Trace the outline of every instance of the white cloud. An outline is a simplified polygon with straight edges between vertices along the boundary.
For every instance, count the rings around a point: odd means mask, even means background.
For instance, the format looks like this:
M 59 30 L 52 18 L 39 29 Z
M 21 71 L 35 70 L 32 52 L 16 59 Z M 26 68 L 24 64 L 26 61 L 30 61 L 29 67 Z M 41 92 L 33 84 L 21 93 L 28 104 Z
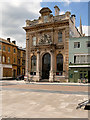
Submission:
M 82 25 L 83 35 L 85 32 L 85 36 L 90 36 L 90 26 Z M 79 27 L 78 28 L 77 26 L 78 30 L 80 30 Z
M 86 36 L 90 36 L 90 26 L 82 26 L 83 32 L 83 34 L 84 32 Z
M 60 11 L 60 15 L 61 15 L 65 14 L 65 11 Z
M 24 47 L 25 47 L 26 37 L 25 39 L 26 35 L 25 32 L 22 27 L 26 26 L 25 25 L 25 20 L 28 19 L 33 20 L 31 19 L 36 19 L 40 16 L 39 13 L 40 8 L 41 10 L 40 1 L 42 0 L 38 0 L 35 2 L 30 1 L 32 2 L 29 1 L 31 0 L 22 0 L 22 2 L 19 1 L 21 0 L 14 0 L 10 1 L 12 0 L 7 0 L 7 3 L 6 0 L 3 0 L 2 3 L 2 10 L 0 6 L 0 9 L 0 34 L 2 38 L 7 39 L 9 37 L 10 37 L 12 42 L 12 40 L 16 40 L 17 45 Z

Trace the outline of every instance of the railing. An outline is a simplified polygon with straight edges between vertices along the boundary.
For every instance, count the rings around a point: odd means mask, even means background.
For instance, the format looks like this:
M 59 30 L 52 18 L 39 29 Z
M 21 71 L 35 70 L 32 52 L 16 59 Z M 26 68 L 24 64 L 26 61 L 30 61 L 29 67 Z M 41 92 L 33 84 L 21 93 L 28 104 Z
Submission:
M 88 100 L 87 100 L 78 104 L 79 105 L 75 108 L 78 109 L 82 107 L 85 106 L 89 103 L 90 105 L 90 99 Z M 90 109 L 89 108 L 89 110 L 90 110 Z
M 61 76 L 63 75 L 63 71 L 59 71 L 61 72 L 56 72 L 56 75 Z

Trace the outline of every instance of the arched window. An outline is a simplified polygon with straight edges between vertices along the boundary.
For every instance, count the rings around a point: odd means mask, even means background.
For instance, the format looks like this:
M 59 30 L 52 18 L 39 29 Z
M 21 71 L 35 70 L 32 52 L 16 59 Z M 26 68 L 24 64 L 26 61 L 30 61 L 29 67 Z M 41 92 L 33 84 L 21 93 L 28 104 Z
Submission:
M 56 60 L 57 58 L 57 69 L 58 75 L 62 75 L 63 69 L 63 55 L 62 54 L 58 54 Z
M 36 71 L 36 56 L 34 54 L 31 58 L 31 71 Z

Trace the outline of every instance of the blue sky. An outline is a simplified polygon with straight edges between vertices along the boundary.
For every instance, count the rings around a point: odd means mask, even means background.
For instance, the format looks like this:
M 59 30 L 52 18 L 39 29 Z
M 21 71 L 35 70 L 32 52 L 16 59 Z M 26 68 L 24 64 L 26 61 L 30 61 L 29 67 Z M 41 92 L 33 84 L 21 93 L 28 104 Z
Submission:
M 81 15 L 82 23 L 82 24 L 88 26 L 88 2 L 72 2 L 68 4 L 69 3 L 61 2 L 41 2 L 41 7 L 49 7 L 52 11 L 53 16 L 54 14 L 54 6 L 57 5 L 60 9 L 61 13 L 62 12 L 70 11 L 72 13 L 70 14 L 75 14 L 76 16 L 76 25 L 78 28 L 80 21 L 80 17 Z
M 26 34 L 22 27 L 23 27 L 27 24 L 25 24 L 26 19 L 31 20 L 38 19 L 40 15 L 39 13 L 40 9 L 44 7 L 49 7 L 52 11 L 53 16 L 54 14 L 54 6 L 57 5 L 60 9 L 60 13 L 64 13 L 63 14 L 67 11 L 70 11 L 71 13 L 76 15 L 76 27 L 79 27 L 80 20 L 80 16 L 81 16 L 83 28 L 83 34 L 84 32 L 86 36 L 89 35 L 90 35 L 90 32 L 88 35 L 88 28 L 90 29 L 90 23 L 88 27 L 88 2 L 78 2 L 81 0 L 73 0 L 74 1 L 79 1 L 77 2 L 70 2 L 71 0 L 33 0 L 1 0 L 0 3 L 0 26 L 1 24 L 0 31 L 0 37 L 7 39 L 9 36 L 11 39 L 12 40 L 16 40 L 17 45 L 25 47 L 26 38 Z M 65 2 L 56 2 L 57 1 L 67 1 Z M 82 0 L 85 1 L 89 1 L 87 0 Z M 50 1 L 51 2 L 46 2 L 46 1 Z M 89 8 L 89 12 L 90 14 L 90 10 Z M 51 1 L 55 1 L 53 2 Z

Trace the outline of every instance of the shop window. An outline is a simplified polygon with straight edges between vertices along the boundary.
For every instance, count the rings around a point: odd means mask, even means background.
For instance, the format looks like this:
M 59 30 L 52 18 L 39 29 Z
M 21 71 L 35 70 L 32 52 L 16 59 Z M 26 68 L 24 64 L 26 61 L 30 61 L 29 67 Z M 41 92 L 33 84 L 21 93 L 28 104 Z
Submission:
M 73 78 L 73 74 L 70 74 L 69 77 L 72 78 Z
M 83 77 L 82 73 L 80 73 L 80 79 L 84 78 Z
M 84 78 L 86 78 L 86 73 L 84 73 Z

